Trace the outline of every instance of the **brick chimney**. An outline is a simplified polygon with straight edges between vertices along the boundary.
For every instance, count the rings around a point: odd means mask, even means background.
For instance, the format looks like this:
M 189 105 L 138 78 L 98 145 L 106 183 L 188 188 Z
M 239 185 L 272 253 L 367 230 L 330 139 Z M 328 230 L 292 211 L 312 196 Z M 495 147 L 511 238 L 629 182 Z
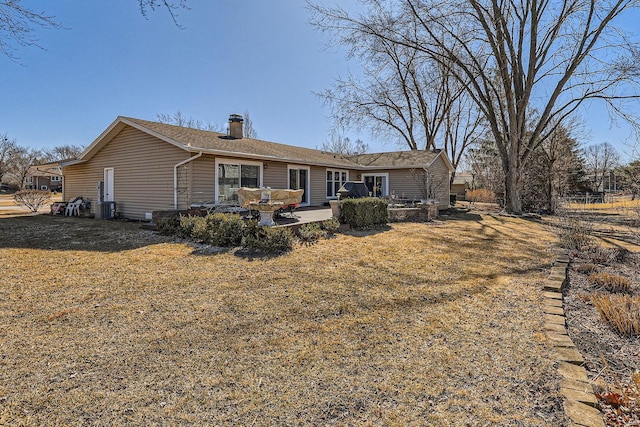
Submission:
M 243 139 L 243 117 L 238 114 L 231 114 L 229 118 L 229 137 L 236 139 Z

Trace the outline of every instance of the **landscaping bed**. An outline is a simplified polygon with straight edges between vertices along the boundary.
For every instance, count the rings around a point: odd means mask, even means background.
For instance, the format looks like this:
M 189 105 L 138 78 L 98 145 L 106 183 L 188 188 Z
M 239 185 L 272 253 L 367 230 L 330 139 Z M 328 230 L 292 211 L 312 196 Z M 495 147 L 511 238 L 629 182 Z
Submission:
M 640 337 L 638 333 L 626 335 L 620 333 L 600 315 L 593 298 L 629 295 L 631 299 L 640 296 L 640 236 L 635 211 L 626 206 L 602 205 L 574 208 L 563 212 L 559 218 L 550 218 L 575 246 L 582 246 L 569 251 L 571 262 L 567 275 L 567 283 L 564 295 L 564 306 L 568 333 L 585 360 L 584 366 L 593 384 L 606 426 L 640 426 Z M 609 306 L 619 313 L 623 306 L 618 303 Z M 623 327 L 630 324 L 622 322 Z
M 608 426 L 640 426 L 640 382 L 634 385 L 633 378 L 634 373 L 640 372 L 640 336 L 626 337 L 616 332 L 612 326 L 604 322 L 591 300 L 591 296 L 602 291 L 588 281 L 589 275 L 579 271 L 580 266 L 594 263 L 590 252 L 574 252 L 571 267 L 568 271 L 568 285 L 565 293 L 564 304 L 567 321 L 567 331 L 585 360 L 584 366 L 590 378 L 594 383 L 594 389 L 600 400 L 601 409 Z M 626 254 L 624 261 L 598 265 L 598 270 L 606 273 L 632 279 L 632 295 L 640 295 L 640 253 Z

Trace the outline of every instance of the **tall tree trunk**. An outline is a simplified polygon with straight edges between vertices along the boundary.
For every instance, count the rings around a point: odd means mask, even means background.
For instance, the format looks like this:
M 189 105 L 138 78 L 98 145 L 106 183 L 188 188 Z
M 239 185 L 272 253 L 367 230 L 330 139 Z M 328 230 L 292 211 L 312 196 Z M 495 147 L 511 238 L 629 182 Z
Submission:
M 518 154 L 517 149 L 512 148 L 508 155 L 508 169 L 505 175 L 505 199 L 504 203 L 506 211 L 513 214 L 518 214 L 522 213 L 522 206 L 518 189 L 520 172 Z

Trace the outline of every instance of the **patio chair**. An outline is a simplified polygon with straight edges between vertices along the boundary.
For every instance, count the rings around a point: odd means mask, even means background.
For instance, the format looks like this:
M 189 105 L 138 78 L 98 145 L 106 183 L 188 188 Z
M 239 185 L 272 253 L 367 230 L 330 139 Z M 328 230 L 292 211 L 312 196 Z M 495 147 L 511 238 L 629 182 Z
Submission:
M 79 216 L 80 214 L 79 210 L 81 205 L 82 205 L 83 201 L 82 197 L 79 196 L 74 199 L 68 203 L 65 209 L 65 216 Z

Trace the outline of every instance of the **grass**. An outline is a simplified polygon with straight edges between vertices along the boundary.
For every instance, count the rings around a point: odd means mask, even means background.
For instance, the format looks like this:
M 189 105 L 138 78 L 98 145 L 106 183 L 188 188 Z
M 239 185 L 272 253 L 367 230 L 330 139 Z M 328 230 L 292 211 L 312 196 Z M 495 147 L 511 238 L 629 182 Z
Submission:
M 460 425 L 535 426 L 562 425 L 561 401 L 556 392 L 558 381 L 544 336 L 541 288 L 553 258 L 550 246 L 554 236 L 536 224 L 519 219 L 472 216 L 435 224 L 396 224 L 384 231 L 342 234 L 311 246 L 297 246 L 293 252 L 279 257 L 257 258 L 231 250 L 205 255 L 191 246 L 139 229 L 136 224 L 41 215 L 0 219 L 0 262 L 5 267 L 0 296 L 0 425 L 142 425 L 157 424 L 270 426 L 274 425 L 441 426 Z

